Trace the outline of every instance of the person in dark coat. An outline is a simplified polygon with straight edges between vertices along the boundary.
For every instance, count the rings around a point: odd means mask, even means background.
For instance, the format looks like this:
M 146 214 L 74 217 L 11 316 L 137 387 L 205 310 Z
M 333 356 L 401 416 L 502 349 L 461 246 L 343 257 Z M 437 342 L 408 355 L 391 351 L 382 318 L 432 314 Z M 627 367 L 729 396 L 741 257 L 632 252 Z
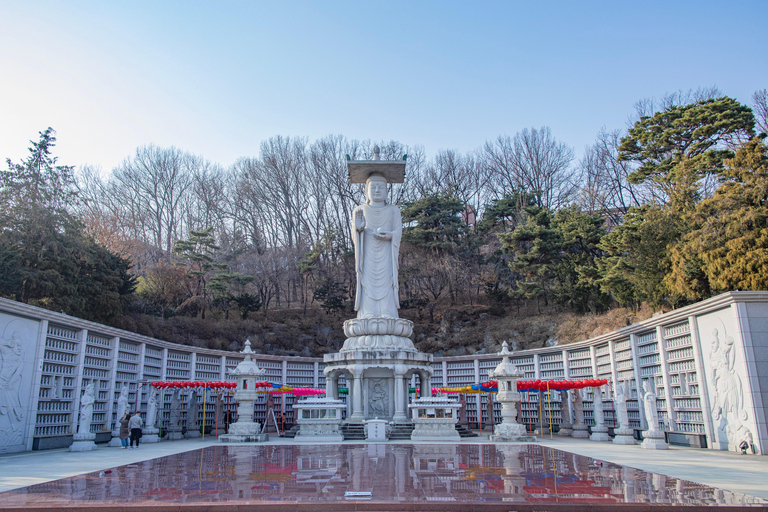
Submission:
M 119 421 L 120 423 L 119 438 L 121 442 L 121 449 L 127 449 L 129 444 L 130 429 L 129 426 L 130 414 L 126 413 Z

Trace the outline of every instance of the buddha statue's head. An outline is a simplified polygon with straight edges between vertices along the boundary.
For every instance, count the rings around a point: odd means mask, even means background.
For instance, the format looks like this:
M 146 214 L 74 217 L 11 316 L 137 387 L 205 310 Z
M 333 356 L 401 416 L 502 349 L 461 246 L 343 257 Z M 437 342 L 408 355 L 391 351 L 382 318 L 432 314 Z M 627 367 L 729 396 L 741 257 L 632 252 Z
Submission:
M 387 196 L 387 182 L 383 175 L 373 173 L 366 179 L 366 189 L 367 203 L 372 204 L 376 203 L 385 205 Z

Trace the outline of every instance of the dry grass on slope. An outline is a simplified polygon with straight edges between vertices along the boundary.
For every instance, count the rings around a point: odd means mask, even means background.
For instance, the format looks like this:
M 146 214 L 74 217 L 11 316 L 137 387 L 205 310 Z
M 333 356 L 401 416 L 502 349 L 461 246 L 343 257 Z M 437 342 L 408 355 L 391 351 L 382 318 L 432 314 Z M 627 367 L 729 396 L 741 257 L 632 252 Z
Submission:
M 562 314 L 558 322 L 556 333 L 558 344 L 562 345 L 581 341 L 605 334 L 652 317 L 655 312 L 649 305 L 643 304 L 639 309 L 627 308 L 616 308 L 602 314 L 577 315 L 573 314 Z

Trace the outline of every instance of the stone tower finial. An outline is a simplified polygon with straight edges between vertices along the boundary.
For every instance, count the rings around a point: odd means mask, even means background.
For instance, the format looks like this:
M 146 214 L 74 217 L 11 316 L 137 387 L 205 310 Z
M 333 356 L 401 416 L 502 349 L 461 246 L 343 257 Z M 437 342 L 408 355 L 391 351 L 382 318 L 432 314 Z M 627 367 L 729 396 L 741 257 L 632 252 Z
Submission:
M 255 353 L 251 348 L 251 344 L 250 340 L 247 339 L 245 343 L 244 349 L 240 352 L 246 355 L 246 359 L 250 359 L 250 355 L 255 354 Z
M 375 145 L 373 149 L 373 160 L 380 160 L 380 149 L 378 145 Z

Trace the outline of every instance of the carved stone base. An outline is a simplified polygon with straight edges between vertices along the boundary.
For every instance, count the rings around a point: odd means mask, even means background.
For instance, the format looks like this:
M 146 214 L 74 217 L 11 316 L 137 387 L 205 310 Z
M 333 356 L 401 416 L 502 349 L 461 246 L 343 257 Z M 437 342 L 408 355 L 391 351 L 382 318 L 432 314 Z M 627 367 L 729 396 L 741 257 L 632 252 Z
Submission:
M 614 444 L 625 445 L 635 445 L 636 441 L 631 433 L 630 434 L 624 433 L 620 433 L 617 429 L 613 442 Z M 621 430 L 623 429 L 618 429 Z
M 455 427 L 458 417 L 458 410 L 462 405 L 446 397 L 422 397 L 415 400 L 408 406 L 411 412 L 414 429 L 410 438 L 415 441 L 459 441 L 461 437 Z
M 254 436 L 261 433 L 261 424 L 257 422 L 239 421 L 235 423 L 230 425 L 229 431 L 227 435 L 238 436 Z
M 576 438 L 589 438 L 589 433 L 586 425 L 580 425 L 576 424 L 578 425 L 574 425 L 573 430 L 571 437 Z
M 340 431 L 341 420 L 334 419 L 324 420 L 302 420 L 299 424 L 299 430 L 294 439 L 297 442 L 339 442 L 343 441 L 343 436 Z
M 663 432 L 656 430 L 649 430 L 643 432 L 644 439 L 641 444 L 641 448 L 648 449 L 663 450 L 668 449 L 668 445 L 666 442 Z
M 373 350 L 388 351 L 396 351 L 417 352 L 410 338 L 387 335 L 367 335 L 365 336 L 351 337 L 346 339 L 344 344 L 340 352 L 365 351 Z
M 561 427 L 556 435 L 569 437 L 572 436 L 573 429 L 571 428 L 565 428 Z
M 141 444 L 150 443 L 156 443 L 160 441 L 158 434 L 159 430 L 156 428 L 146 428 L 142 430 Z
M 369 336 L 374 336 L 389 335 L 397 337 L 409 338 L 413 332 L 413 323 L 409 320 L 398 318 L 355 318 L 345 321 L 343 327 L 345 335 L 350 338 Z
M 190 430 L 187 430 L 186 434 L 186 438 L 198 438 L 202 435 L 198 427 L 197 429 L 194 428 Z
M 414 430 L 411 435 L 411 440 L 416 441 L 460 441 L 460 436 L 458 432 L 455 428 L 455 420 L 447 422 L 433 419 L 414 419 Z
M 74 443 L 70 446 L 69 451 L 74 452 L 80 452 L 96 450 L 97 447 L 94 441 L 96 437 L 94 433 L 86 433 L 84 434 L 77 434 L 73 435 Z
M 259 442 L 265 442 L 269 440 L 269 435 L 266 433 L 262 434 L 248 435 L 240 435 L 226 434 L 219 436 L 219 442 L 232 443 Z
M 182 431 L 169 431 L 164 435 L 164 439 L 169 440 L 179 440 L 184 438 L 181 432 Z
M 122 446 L 121 439 L 120 441 L 119 434 L 119 430 L 114 430 L 111 432 L 112 436 L 112 437 L 108 445 L 110 447 L 118 447 Z
M 592 428 L 592 433 L 589 438 L 592 441 L 612 441 L 608 433 L 608 428 L 604 426 L 596 426 Z
M 535 437 L 528 434 L 524 426 L 516 423 L 515 424 L 504 423 L 494 426 L 494 434 L 489 436 L 489 440 L 496 442 L 528 442 L 535 441 Z

